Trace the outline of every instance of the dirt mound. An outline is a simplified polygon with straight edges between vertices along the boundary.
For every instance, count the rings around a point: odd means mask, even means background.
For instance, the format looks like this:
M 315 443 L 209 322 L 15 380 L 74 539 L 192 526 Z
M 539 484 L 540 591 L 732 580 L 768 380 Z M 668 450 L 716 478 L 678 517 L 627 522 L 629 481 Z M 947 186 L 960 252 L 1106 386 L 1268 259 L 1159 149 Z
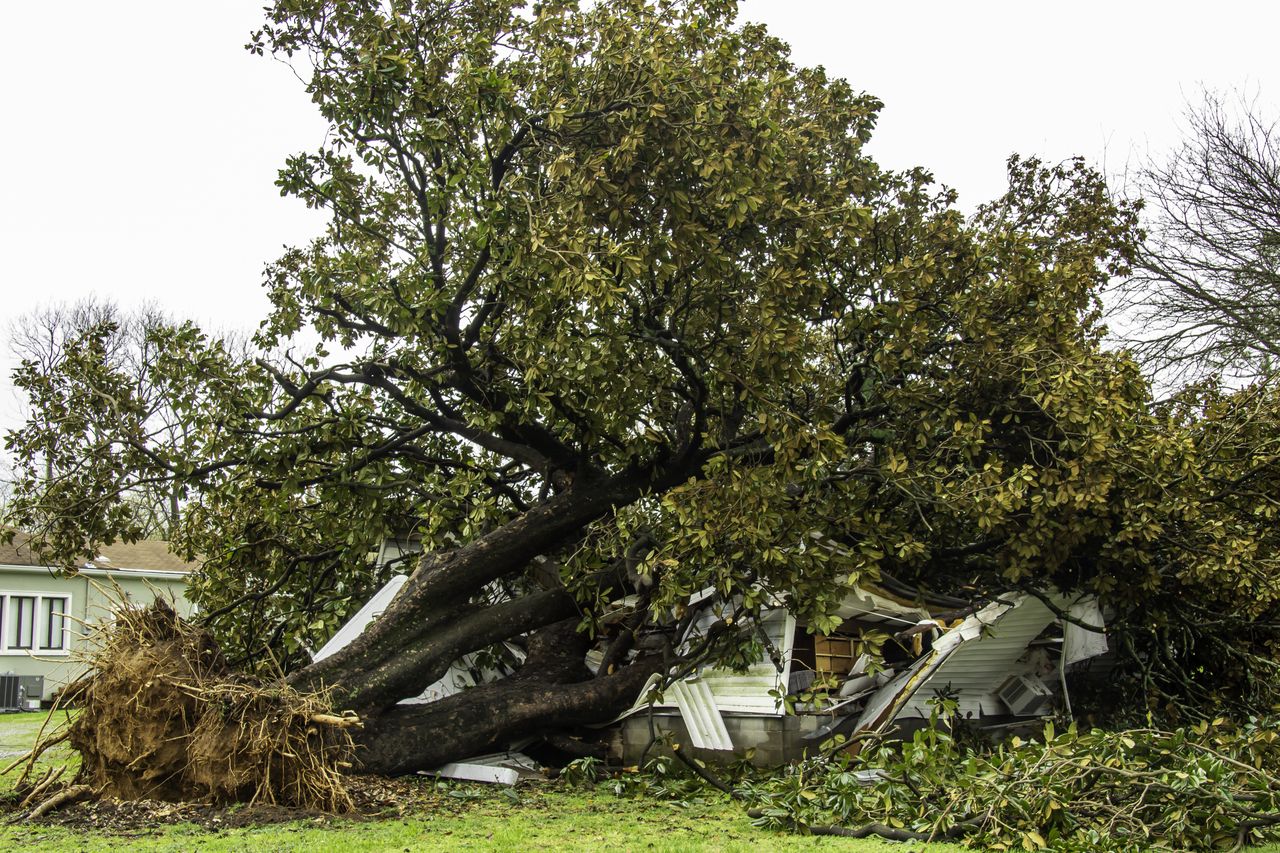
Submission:
M 71 746 L 81 754 L 82 765 L 75 783 L 98 797 L 215 803 L 247 802 L 344 813 L 354 808 L 342 775 L 354 748 L 347 727 L 358 724 L 354 718 L 331 715 L 322 695 L 302 694 L 281 683 L 249 679 L 232 672 L 213 640 L 203 630 L 180 619 L 166 601 L 159 600 L 146 610 L 121 609 L 113 624 L 99 629 L 87 661 L 93 670 L 65 690 L 61 701 L 81 708 L 66 733 Z

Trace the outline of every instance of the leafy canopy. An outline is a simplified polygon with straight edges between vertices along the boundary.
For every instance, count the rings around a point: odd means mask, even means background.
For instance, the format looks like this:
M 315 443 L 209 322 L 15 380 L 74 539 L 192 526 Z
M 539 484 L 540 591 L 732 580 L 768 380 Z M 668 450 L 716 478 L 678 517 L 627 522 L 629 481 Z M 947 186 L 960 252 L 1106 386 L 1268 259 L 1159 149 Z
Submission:
M 1083 164 L 1011 160 L 1009 194 L 966 219 L 923 170 L 888 173 L 864 155 L 880 103 L 817 69 L 798 67 L 762 26 L 734 24 L 737 4 L 723 0 L 514 3 L 504 0 L 278 0 L 249 49 L 291 58 L 310 73 L 309 93 L 331 128 L 322 148 L 290 158 L 278 178 L 281 190 L 331 214 L 329 228 L 311 244 L 291 249 L 267 270 L 273 309 L 258 333 L 259 359 L 240 360 L 190 326 L 159 330 L 156 377 L 187 425 L 181 444 L 149 442 L 139 410 L 85 337 L 63 371 L 21 380 L 43 403 L 10 445 L 27 467 L 14 516 L 59 555 L 129 532 L 118 497 L 151 478 L 171 478 L 187 490 L 178 542 L 207 561 L 195 591 L 231 646 L 250 656 L 269 646 L 286 659 L 323 640 L 378 581 L 368 558 L 386 535 L 415 535 L 429 552 L 469 547 L 494 530 L 539 537 L 538 556 L 493 570 L 504 595 L 562 583 L 579 595 L 588 629 L 616 589 L 600 586 L 598 569 L 621 559 L 645 594 L 638 619 L 659 625 L 695 591 L 713 585 L 732 620 L 779 596 L 815 629 L 829 630 L 844 587 L 886 574 L 981 596 L 1019 583 L 1093 588 L 1127 605 L 1188 582 L 1228 600 L 1247 583 L 1264 610 L 1275 600 L 1270 564 L 1235 539 L 1200 535 L 1235 516 L 1170 486 L 1191 481 L 1226 444 L 1199 444 L 1201 415 L 1232 410 L 1228 400 L 1162 415 L 1128 357 L 1102 349 L 1096 292 L 1132 258 L 1137 220 Z M 36 460 L 54 452 L 83 462 L 98 500 L 71 511 L 78 484 L 42 484 Z M 1227 575 L 1195 569 L 1193 543 L 1243 555 Z M 109 400 L 84 419 L 56 417 L 80 399 Z M 495 593 L 487 577 L 473 598 Z

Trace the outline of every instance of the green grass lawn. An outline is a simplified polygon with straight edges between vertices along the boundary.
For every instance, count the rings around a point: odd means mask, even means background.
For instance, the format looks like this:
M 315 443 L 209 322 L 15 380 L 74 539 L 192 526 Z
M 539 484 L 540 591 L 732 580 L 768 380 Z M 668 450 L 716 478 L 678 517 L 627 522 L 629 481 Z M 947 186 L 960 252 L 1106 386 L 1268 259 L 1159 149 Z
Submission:
M 46 714 L 42 712 L 36 713 L 0 714 L 0 766 L 7 766 L 14 758 L 30 749 L 46 719 Z M 51 750 L 49 754 L 53 755 L 61 751 L 64 757 L 69 750 L 65 745 L 59 745 Z M 11 785 L 3 785 L 4 790 L 8 790 Z
M 957 845 L 898 844 L 873 840 L 804 837 L 776 833 L 753 827 L 741 806 L 713 792 L 682 804 L 654 799 L 618 798 L 604 788 L 582 790 L 556 783 L 523 783 L 515 789 L 480 786 L 442 785 L 423 779 L 421 796 L 396 817 L 353 819 L 312 816 L 286 822 L 221 829 L 192 824 L 150 825 L 145 821 L 108 830 L 50 824 L 0 823 L 0 847 L 63 851 L 117 851 L 124 847 L 166 851 L 376 851 L 465 850 L 521 851 L 541 849 L 580 851 L 800 851 L 961 851 Z M 45 717 L 41 714 L 0 715 L 0 754 L 5 765 L 31 745 Z M 41 764 L 76 758 L 64 745 L 51 750 Z M 0 798 L 11 789 L 16 772 L 0 779 Z M 1280 853 L 1280 844 L 1256 852 Z M 235 823 L 233 811 L 226 814 L 229 823 Z
M 579 790 L 557 783 L 523 783 L 514 790 L 487 786 L 437 785 L 424 779 L 424 797 L 398 817 L 366 819 L 308 817 L 290 822 L 225 829 L 207 828 L 191 824 L 134 827 L 105 831 L 46 824 L 0 823 L 0 847 L 66 851 L 119 851 L 123 845 L 161 851 L 370 851 L 469 850 L 520 851 L 543 848 L 556 850 L 721 851 L 753 851 L 761 848 L 780 851 L 834 850 L 853 851 L 959 851 L 952 845 L 909 845 L 848 839 L 810 838 L 775 833 L 753 827 L 741 806 L 713 792 L 683 804 L 650 799 L 620 798 L 603 789 Z M 31 746 L 44 720 L 44 714 L 0 715 L 0 762 L 7 764 Z M 76 758 L 64 745 L 46 752 L 42 765 Z M 0 796 L 11 790 L 16 772 L 0 779 Z
M 127 844 L 152 850 L 263 851 L 381 851 L 474 849 L 500 851 L 554 850 L 751 851 L 761 848 L 782 851 L 817 850 L 904 850 L 903 845 L 846 839 L 817 839 L 768 833 L 751 826 L 738 807 L 718 800 L 678 809 L 651 802 L 618 799 L 599 793 L 585 794 L 554 790 L 524 793 L 521 804 L 512 804 L 500 797 L 488 797 L 459 812 L 415 815 L 393 820 L 359 821 L 320 819 L 219 831 L 179 825 L 130 833 L 128 838 L 48 826 L 6 826 L 0 829 L 0 842 L 6 845 L 34 845 L 43 850 L 107 851 Z M 958 849 L 935 844 L 930 850 Z M 911 850 L 927 849 L 917 844 Z

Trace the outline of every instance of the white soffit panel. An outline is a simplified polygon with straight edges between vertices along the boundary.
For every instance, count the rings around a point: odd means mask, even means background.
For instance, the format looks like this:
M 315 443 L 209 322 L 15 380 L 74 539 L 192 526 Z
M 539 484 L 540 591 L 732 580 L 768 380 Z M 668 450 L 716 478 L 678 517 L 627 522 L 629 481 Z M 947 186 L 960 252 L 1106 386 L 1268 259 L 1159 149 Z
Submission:
M 408 579 L 408 575 L 396 575 L 391 578 L 376 594 L 313 655 L 313 661 L 320 661 L 335 653 L 348 645 L 358 637 L 372 621 L 388 608 L 395 597 Z

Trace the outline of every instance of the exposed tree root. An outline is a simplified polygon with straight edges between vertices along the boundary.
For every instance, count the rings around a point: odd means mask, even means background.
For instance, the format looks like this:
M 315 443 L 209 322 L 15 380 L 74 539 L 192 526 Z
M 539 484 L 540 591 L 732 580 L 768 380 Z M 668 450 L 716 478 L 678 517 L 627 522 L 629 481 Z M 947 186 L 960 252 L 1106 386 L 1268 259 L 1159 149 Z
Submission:
M 24 809 L 39 799 L 63 774 L 68 768 L 64 765 L 50 768 L 22 799 L 19 806 Z
M 174 801 L 255 802 L 342 812 L 354 808 L 342 777 L 354 751 L 349 731 L 360 723 L 354 716 L 333 714 L 323 694 L 306 694 L 280 683 L 253 680 L 232 673 L 212 639 L 202 630 L 180 619 L 166 602 L 159 600 L 147 610 L 121 609 L 112 625 L 101 628 L 86 662 L 92 667 L 90 673 L 67 688 L 63 700 L 81 709 L 64 734 L 82 757 L 81 769 L 71 790 L 124 799 L 148 798 Z M 65 790 L 36 809 L 46 807 Z

